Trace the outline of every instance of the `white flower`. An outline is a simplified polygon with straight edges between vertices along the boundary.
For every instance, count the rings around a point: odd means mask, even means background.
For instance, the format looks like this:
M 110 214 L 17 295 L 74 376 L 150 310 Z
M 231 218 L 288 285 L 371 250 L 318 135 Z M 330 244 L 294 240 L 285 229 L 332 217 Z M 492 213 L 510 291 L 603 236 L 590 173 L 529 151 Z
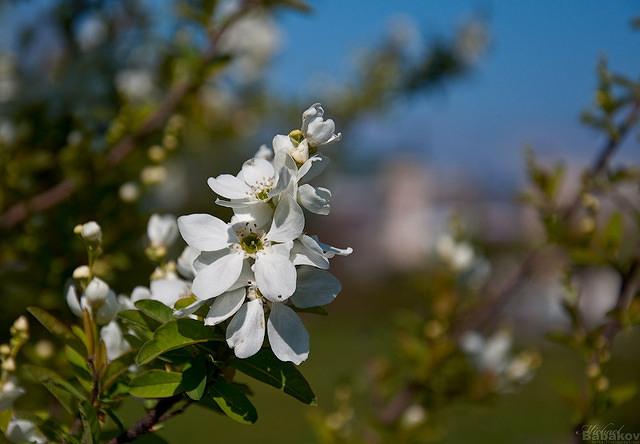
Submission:
M 106 295 L 99 307 L 90 305 L 85 292 L 79 299 L 75 286 L 70 283 L 65 291 L 66 302 L 73 314 L 81 318 L 84 309 L 89 310 L 98 324 L 103 325 L 108 323 L 114 319 L 120 309 L 119 304 L 114 292 L 107 286 L 107 290 Z M 104 290 L 101 284 L 95 284 L 91 292 L 95 291 L 94 297 L 101 294 Z
M 281 169 L 278 174 L 270 162 L 261 158 L 254 158 L 245 162 L 240 172 L 235 176 L 228 174 L 219 175 L 217 178 L 210 177 L 207 182 L 210 188 L 217 194 L 234 202 L 245 204 L 255 204 L 264 203 L 269 201 L 286 189 L 289 184 L 291 177 L 286 169 Z M 218 201 L 217 203 L 224 205 L 225 201 Z
M 158 301 L 172 308 L 178 300 L 191 294 L 190 286 L 190 282 L 181 279 L 174 274 L 169 274 L 161 278 L 151 280 L 149 288 L 142 286 L 135 287 L 129 298 L 122 296 L 119 297 L 119 302 L 122 309 L 136 309 L 135 305 L 136 301 L 149 299 Z
M 331 119 L 324 120 L 324 110 L 319 103 L 315 103 L 302 113 L 302 126 L 301 130 L 294 130 L 288 136 L 282 135 L 275 136 L 273 140 L 273 146 L 274 152 L 277 158 L 278 153 L 288 153 L 300 166 L 304 163 L 316 152 L 318 147 L 332 143 L 341 140 L 341 133 L 335 133 L 335 122 Z
M 17 398 L 23 395 L 25 391 L 22 387 L 18 386 L 15 378 L 9 376 L 0 387 L 0 411 L 6 410 L 12 408 L 13 404 Z
M 303 112 L 302 117 L 302 131 L 306 141 L 310 147 L 317 147 L 335 142 L 341 140 L 341 133 L 335 133 L 335 122 L 331 119 L 324 120 L 324 110 L 320 103 L 316 103 Z
M 228 224 L 210 215 L 204 214 L 194 214 L 180 217 L 178 221 L 179 231 L 188 245 L 202 252 L 195 263 L 197 273 L 193 282 L 192 291 L 200 299 L 207 299 L 217 296 L 227 290 L 240 276 L 244 263 L 248 261 L 252 263 L 258 287 L 264 296 L 273 301 L 282 301 L 291 296 L 295 289 L 296 270 L 289 258 L 293 240 L 301 235 L 304 225 L 304 218 L 301 209 L 293 197 L 285 194 L 280 199 L 276 207 L 270 227 L 267 232 L 255 222 L 247 221 Z
M 291 252 L 291 258 L 294 265 L 307 265 L 323 269 L 329 269 L 329 260 L 337 255 L 346 256 L 352 254 L 353 250 L 351 247 L 344 249 L 340 249 L 320 242 L 317 237 L 303 234 L 295 240 Z
M 46 444 L 48 441 L 42 433 L 37 428 L 35 424 L 31 421 L 14 417 L 13 416 L 7 426 L 6 433 L 6 437 L 11 443 L 20 444 L 30 443 L 41 444 Z
M 437 240 L 436 249 L 438 255 L 456 271 L 463 271 L 469 269 L 473 264 L 475 256 L 474 250 L 469 243 L 456 241 L 451 235 L 445 234 Z
M 508 366 L 508 357 L 512 343 L 512 338 L 510 333 L 504 329 L 496 333 L 488 339 L 486 339 L 476 332 L 468 332 L 461 338 L 461 346 L 472 358 L 480 370 L 486 371 L 490 371 L 497 374 L 501 373 Z
M 100 335 L 105 345 L 108 361 L 113 361 L 127 352 L 131 349 L 130 344 L 125 339 L 122 330 L 116 321 L 112 321 L 100 329 Z
M 177 238 L 178 234 L 178 230 L 175 216 L 171 215 L 163 215 L 153 214 L 150 218 L 147 227 L 147 235 L 153 247 L 170 247 Z
M 196 303 L 186 309 L 176 313 L 179 316 L 189 315 L 201 307 L 205 302 L 210 304 L 210 308 L 204 319 L 205 325 L 217 325 L 234 316 L 227 328 L 226 336 L 229 347 L 233 348 L 236 356 L 240 358 L 250 357 L 259 351 L 264 342 L 265 332 L 268 336 L 270 345 L 275 355 L 282 361 L 289 361 L 298 365 L 308 357 L 309 349 L 309 339 L 307 331 L 295 311 L 284 303 L 274 301 L 264 297 L 250 271 L 246 270 L 243 275 L 230 290 L 210 300 Z M 297 275 L 297 283 L 295 292 L 290 299 L 293 305 L 299 308 L 308 308 L 326 305 L 333 301 L 342 288 L 339 281 L 328 272 L 310 267 L 299 267 Z M 269 310 L 268 320 L 265 325 L 265 309 Z
M 116 86 L 119 92 L 130 100 L 137 101 L 142 100 L 150 96 L 154 89 L 153 80 L 151 74 L 148 70 L 142 69 L 127 69 L 118 73 L 116 77 Z
M 94 221 L 90 221 L 81 225 L 80 229 L 80 233 L 83 239 L 89 242 L 97 243 L 101 242 L 102 236 L 102 231 L 100 225 Z
M 80 47 L 84 50 L 88 50 L 97 46 L 103 42 L 107 35 L 107 28 L 104 22 L 99 17 L 94 15 L 87 18 L 82 21 L 76 33 L 76 38 Z

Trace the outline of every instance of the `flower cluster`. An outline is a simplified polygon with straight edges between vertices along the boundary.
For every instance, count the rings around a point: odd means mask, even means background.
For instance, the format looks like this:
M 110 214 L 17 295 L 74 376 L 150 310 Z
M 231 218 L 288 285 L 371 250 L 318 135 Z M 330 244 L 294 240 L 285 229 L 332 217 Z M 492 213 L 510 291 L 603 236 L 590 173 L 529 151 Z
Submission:
M 266 331 L 272 351 L 281 360 L 301 364 L 309 355 L 309 337 L 295 310 L 326 305 L 334 299 L 341 289 L 339 281 L 327 271 L 330 259 L 336 255 L 348 255 L 353 250 L 335 248 L 320 242 L 317 237 L 305 234 L 305 209 L 312 213 L 324 215 L 329 214 L 331 193 L 328 189 L 311 185 L 308 181 L 320 174 L 328 164 L 328 158 L 318 152 L 320 147 L 339 140 L 341 135 L 335 133 L 335 123 L 330 119 L 324 119 L 324 111 L 320 104 L 314 104 L 302 114 L 302 128 L 273 137 L 272 150 L 263 145 L 255 157 L 246 161 L 237 175 L 224 174 L 208 180 L 208 185 L 219 197 L 217 204 L 232 209 L 234 214 L 228 223 L 208 214 L 193 214 L 180 217 L 178 223 L 180 234 L 190 247 L 199 252 L 193 264 L 195 273 L 191 289 L 198 301 L 176 313 L 180 316 L 189 316 L 206 306 L 210 307 L 204 318 L 205 325 L 216 325 L 231 319 L 226 329 L 226 340 L 238 358 L 246 358 L 255 354 L 262 348 Z

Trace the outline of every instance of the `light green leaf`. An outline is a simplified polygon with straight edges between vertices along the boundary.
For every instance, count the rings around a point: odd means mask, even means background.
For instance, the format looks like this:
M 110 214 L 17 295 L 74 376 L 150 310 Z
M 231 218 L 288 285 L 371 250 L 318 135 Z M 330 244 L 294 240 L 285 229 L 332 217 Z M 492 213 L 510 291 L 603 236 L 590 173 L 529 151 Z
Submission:
M 207 379 L 207 369 L 206 358 L 203 356 L 199 356 L 183 370 L 186 387 L 194 387 L 186 392 L 190 399 L 197 400 L 201 399 L 205 392 Z
M 155 332 L 152 339 L 145 343 L 140 349 L 136 358 L 137 364 L 142 365 L 151 361 L 166 352 L 194 344 L 212 341 L 221 341 L 225 339 L 213 328 L 204 326 L 202 322 L 191 319 L 185 318 L 170 321 L 158 328 Z
M 103 389 L 107 390 L 116 382 L 119 377 L 127 371 L 130 366 L 134 363 L 135 355 L 135 351 L 129 351 L 116 359 L 110 362 L 105 372 L 103 385 Z
M 100 427 L 97 416 L 97 412 L 94 408 L 87 400 L 81 403 L 79 410 L 80 411 L 83 428 L 82 440 L 82 444 L 90 444 L 99 443 Z
M 130 393 L 135 396 L 142 398 L 161 398 L 170 397 L 179 393 L 185 389 L 182 384 L 183 378 L 182 372 L 169 372 L 155 369 L 144 372 L 131 380 L 130 385 L 131 386 Z
M 135 302 L 136 307 L 146 315 L 155 320 L 161 323 L 164 323 L 173 319 L 174 319 L 173 310 L 162 303 L 156 300 L 147 299 Z
M 257 412 L 254 406 L 241 389 L 234 385 L 229 383 L 220 376 L 210 386 L 207 395 L 211 397 L 224 413 L 228 417 L 238 422 L 245 424 L 254 424 L 257 420 Z
M 234 358 L 230 361 L 230 365 L 240 371 L 258 380 L 281 390 L 306 404 L 312 405 L 316 405 L 316 397 L 307 381 L 295 365 L 289 362 L 282 362 L 268 349 L 263 349 L 252 357 L 245 359 Z
M 65 380 L 55 372 L 46 368 L 26 364 L 21 367 L 26 376 L 37 382 L 42 384 L 60 403 L 69 413 L 74 414 L 77 412 L 76 405 L 76 400 L 85 400 L 87 397 L 72 384 Z

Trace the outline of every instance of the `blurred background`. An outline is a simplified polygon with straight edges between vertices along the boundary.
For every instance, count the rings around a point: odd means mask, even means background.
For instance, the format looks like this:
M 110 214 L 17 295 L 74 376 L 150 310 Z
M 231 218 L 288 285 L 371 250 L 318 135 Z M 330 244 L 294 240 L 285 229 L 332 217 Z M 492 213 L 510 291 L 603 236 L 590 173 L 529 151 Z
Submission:
M 151 213 L 209 212 L 228 217 L 206 185 L 207 177 L 239 170 L 242 161 L 277 134 L 299 127 L 301 111 L 320 101 L 344 139 L 326 150 L 333 166 L 320 181 L 335 191 L 331 216 L 312 218 L 310 230 L 332 245 L 354 247 L 354 255 L 332 262 L 344 289 L 325 317 L 305 316 L 311 336 L 311 359 L 301 368 L 318 394 L 319 407 L 305 407 L 269 388 L 256 387 L 255 403 L 261 418 L 255 426 L 243 426 L 195 409 L 174 420 L 159 434 L 171 442 L 215 442 L 318 443 L 317 423 L 333 405 L 337 387 L 362 384 L 377 355 L 391 360 L 400 347 L 395 332 L 404 321 L 403 309 L 412 311 L 436 290 L 431 284 L 443 237 L 455 228 L 465 233 L 477 258 L 499 258 L 490 265 L 482 259 L 477 275 L 511 268 L 525 250 L 543 236 L 535 214 L 518 198 L 526 186 L 525 147 L 531 147 L 544 162 L 567 161 L 567 195 L 577 186 L 580 169 L 591 162 L 604 138 L 581 123 L 581 112 L 594 104 L 598 61 L 606 56 L 610 68 L 635 76 L 640 70 L 640 36 L 630 24 L 639 11 L 636 1 L 456 1 L 312 0 L 307 7 L 295 1 L 271 1 L 236 23 L 216 42 L 222 50 L 204 68 L 199 61 L 207 50 L 210 27 L 231 14 L 240 2 L 228 1 L 0 1 L 0 243 L 0 325 L 2 333 L 32 303 L 71 320 L 64 303 L 63 286 L 85 254 L 73 234 L 74 225 L 96 219 L 106 235 L 103 275 L 118 292 L 128 294 L 154 267 L 144 256 L 146 221 Z M 529 385 L 480 405 L 462 400 L 448 407 L 440 422 L 447 433 L 434 433 L 429 439 L 451 442 L 568 442 L 572 411 L 561 394 L 582 370 L 577 358 L 544 338 L 545 332 L 565 324 L 560 305 L 562 291 L 558 276 L 550 270 L 523 286 L 497 325 L 514 331 L 517 345 L 534 347 L 542 352 L 543 364 Z M 604 270 L 591 270 L 591 291 L 583 299 L 586 316 L 596 323 L 613 305 L 617 281 Z M 630 336 L 620 339 L 615 370 L 623 381 L 636 379 L 640 358 Z M 181 81 L 190 85 L 188 93 L 150 130 L 143 129 Z M 640 431 L 636 404 L 612 410 L 612 418 L 630 430 Z M 640 158 L 637 138 L 628 138 L 615 162 L 637 163 Z M 134 133 L 122 159 L 109 155 Z M 141 406 L 127 406 L 133 419 Z

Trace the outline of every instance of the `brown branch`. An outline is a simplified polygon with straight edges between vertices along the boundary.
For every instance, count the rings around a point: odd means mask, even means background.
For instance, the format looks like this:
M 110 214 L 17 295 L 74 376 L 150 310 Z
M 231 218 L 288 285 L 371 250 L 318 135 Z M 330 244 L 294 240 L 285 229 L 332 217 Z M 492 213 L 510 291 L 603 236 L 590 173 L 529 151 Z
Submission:
M 137 145 L 140 140 L 157 130 L 163 127 L 171 115 L 187 95 L 199 87 L 201 81 L 197 77 L 177 83 L 169 92 L 156 111 L 149 116 L 136 131 L 120 140 L 108 153 L 106 159 L 108 165 L 112 167 L 118 165 Z M 52 187 L 30 198 L 13 205 L 0 216 L 0 228 L 9 229 L 23 221 L 31 214 L 44 211 L 56 206 L 68 199 L 78 190 L 79 184 L 71 179 L 65 179 Z M 229 15 L 219 27 L 210 34 L 210 46 L 202 53 L 202 62 L 203 66 L 211 62 L 219 55 L 218 44 L 221 38 L 229 27 L 260 2 L 253 0 L 246 0 L 233 14 Z
M 120 444 L 132 442 L 141 436 L 151 431 L 155 425 L 168 419 L 174 416 L 169 410 L 182 399 L 179 395 L 176 397 L 166 398 L 159 400 L 156 406 L 152 409 L 148 411 L 148 413 L 129 429 L 118 436 L 109 441 L 108 444 Z M 175 411 L 180 413 L 184 412 L 184 408 Z

